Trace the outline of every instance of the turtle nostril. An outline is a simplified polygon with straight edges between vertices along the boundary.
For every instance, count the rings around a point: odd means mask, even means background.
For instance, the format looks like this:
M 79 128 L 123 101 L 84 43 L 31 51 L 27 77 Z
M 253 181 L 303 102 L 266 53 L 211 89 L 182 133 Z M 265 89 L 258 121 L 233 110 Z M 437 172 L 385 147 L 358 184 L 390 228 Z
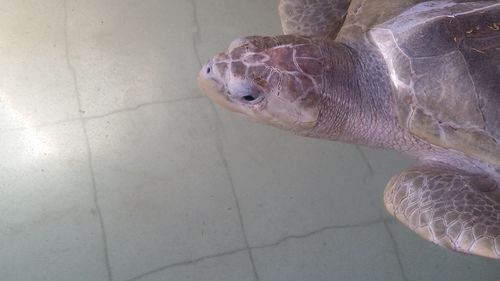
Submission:
M 206 74 L 210 74 L 212 73 L 213 61 L 211 58 L 205 65 L 205 72 Z

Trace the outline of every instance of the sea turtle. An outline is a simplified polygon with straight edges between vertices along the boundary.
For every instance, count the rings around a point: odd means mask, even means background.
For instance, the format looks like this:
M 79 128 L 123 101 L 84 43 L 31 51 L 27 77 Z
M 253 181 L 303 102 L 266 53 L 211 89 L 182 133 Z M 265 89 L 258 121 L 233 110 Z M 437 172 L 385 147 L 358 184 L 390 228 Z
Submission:
M 279 9 L 284 34 L 272 37 L 250 36 L 234 40 L 226 52 L 217 55 L 201 68 L 198 79 L 201 89 L 214 101 L 230 110 L 257 121 L 295 132 L 300 135 L 393 149 L 410 154 L 420 160 L 420 164 L 393 177 L 386 186 L 384 200 L 387 210 L 423 238 L 456 251 L 500 259 L 500 4 L 498 0 L 486 1 L 435 0 L 431 1 L 399 0 L 280 0 Z

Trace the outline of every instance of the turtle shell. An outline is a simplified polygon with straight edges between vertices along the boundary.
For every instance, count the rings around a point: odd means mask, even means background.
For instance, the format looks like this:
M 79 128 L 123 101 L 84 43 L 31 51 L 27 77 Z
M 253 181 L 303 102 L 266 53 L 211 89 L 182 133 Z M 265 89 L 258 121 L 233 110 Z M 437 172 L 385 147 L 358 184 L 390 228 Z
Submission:
M 438 146 L 456 150 L 500 166 L 500 2 L 480 2 L 458 3 L 451 1 L 432 1 L 416 5 L 394 18 L 372 28 L 370 37 L 383 55 L 389 69 L 391 79 L 395 88 L 395 108 L 401 125 L 416 136 Z

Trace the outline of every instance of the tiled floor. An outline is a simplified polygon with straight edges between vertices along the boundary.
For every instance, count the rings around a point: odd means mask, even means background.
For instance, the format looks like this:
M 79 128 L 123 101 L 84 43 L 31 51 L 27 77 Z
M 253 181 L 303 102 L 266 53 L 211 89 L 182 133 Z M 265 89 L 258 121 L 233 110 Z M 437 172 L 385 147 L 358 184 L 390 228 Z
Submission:
M 245 121 L 217 108 L 200 93 L 195 82 L 200 63 L 227 46 L 234 37 L 247 34 L 274 34 L 280 32 L 275 0 L 77 0 L 0 1 L 0 158 L 0 280 L 101 281 L 211 280 L 215 281 L 430 280 L 499 280 L 500 268 L 496 261 L 456 254 L 425 242 L 389 217 L 383 209 L 382 190 L 391 175 L 411 164 L 410 160 L 391 152 L 366 149 L 344 144 L 296 137 L 284 132 Z

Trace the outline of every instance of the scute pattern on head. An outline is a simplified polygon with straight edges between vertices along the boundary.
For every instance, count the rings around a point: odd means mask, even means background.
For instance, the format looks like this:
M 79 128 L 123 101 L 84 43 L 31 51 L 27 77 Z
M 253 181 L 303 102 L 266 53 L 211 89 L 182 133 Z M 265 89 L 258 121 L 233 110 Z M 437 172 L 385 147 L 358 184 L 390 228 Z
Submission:
M 500 166 L 500 79 L 500 32 L 497 27 L 500 23 L 500 5 L 492 2 L 456 3 L 449 1 L 421 3 L 392 20 L 376 27 L 371 32 L 371 36 L 383 54 L 391 72 L 391 78 L 397 90 L 396 101 L 396 109 L 402 126 L 422 139 L 439 146 L 465 152 L 470 155 Z
M 319 48 L 314 44 L 313 40 L 302 37 L 278 36 L 276 37 L 250 37 L 241 41 L 240 46 L 232 46 L 229 52 L 231 59 L 223 62 L 231 65 L 230 67 L 232 75 L 239 76 L 260 86 L 267 92 L 274 93 L 277 97 L 291 102 L 295 102 L 300 98 L 305 99 L 310 92 L 317 92 L 321 87 L 323 70 L 322 66 L 324 59 Z M 286 85 L 287 89 L 281 88 Z M 272 87 L 277 84 L 279 87 Z

